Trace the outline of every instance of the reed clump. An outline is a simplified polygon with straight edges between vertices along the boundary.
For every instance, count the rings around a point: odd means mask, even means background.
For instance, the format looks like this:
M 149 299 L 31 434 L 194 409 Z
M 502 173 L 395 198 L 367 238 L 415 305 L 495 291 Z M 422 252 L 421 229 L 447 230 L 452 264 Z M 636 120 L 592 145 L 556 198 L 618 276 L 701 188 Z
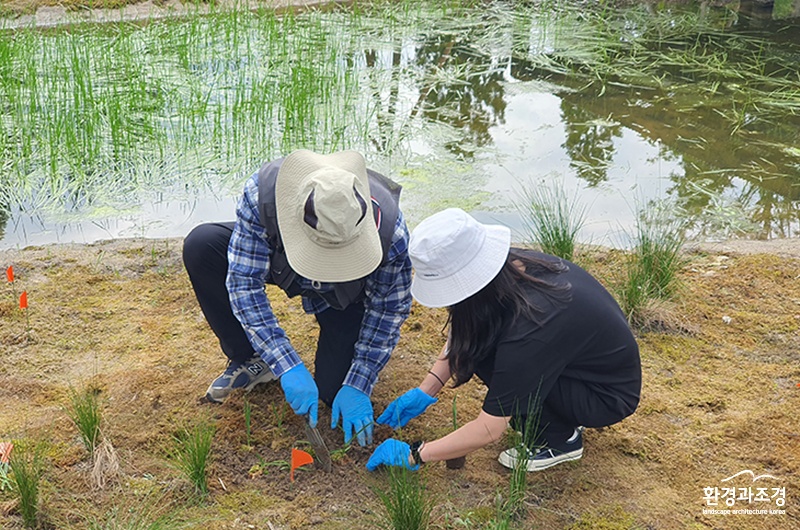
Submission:
M 681 251 L 686 240 L 685 224 L 674 216 L 674 205 L 663 203 L 656 203 L 648 207 L 638 209 L 634 232 L 631 236 L 633 247 L 626 260 L 625 275 L 616 290 L 617 300 L 631 324 L 641 326 L 645 324 L 647 310 L 650 304 L 671 300 L 677 293 L 680 286 L 679 273 L 685 261 Z
M 562 184 L 556 181 L 548 185 L 536 185 L 523 188 L 521 203 L 517 205 L 523 219 L 529 240 L 539 246 L 543 252 L 571 261 L 574 259 L 578 235 L 586 220 L 587 210 L 585 206 L 579 203 L 577 196 L 569 197 Z
M 77 391 L 73 389 L 70 392 L 70 400 L 67 409 L 68 415 L 78 430 L 84 446 L 89 451 L 90 455 L 94 456 L 95 450 L 100 440 L 100 428 L 102 417 L 97 389 L 87 388 L 82 391 Z
M 419 473 L 400 466 L 392 466 L 387 469 L 388 485 L 387 491 L 377 489 L 375 490 L 385 509 L 384 528 L 398 530 L 424 530 L 429 527 L 433 503 Z
M 18 508 L 23 524 L 27 528 L 36 528 L 39 522 L 41 481 L 45 470 L 44 450 L 41 445 L 28 442 L 17 442 L 9 460 L 9 467 L 11 471 L 13 488 L 19 502 Z
M 174 464 L 177 468 L 193 486 L 196 493 L 204 497 L 209 493 L 207 474 L 215 428 L 211 423 L 202 422 L 189 429 L 185 430 L 183 434 L 175 437 L 175 447 L 173 453 Z

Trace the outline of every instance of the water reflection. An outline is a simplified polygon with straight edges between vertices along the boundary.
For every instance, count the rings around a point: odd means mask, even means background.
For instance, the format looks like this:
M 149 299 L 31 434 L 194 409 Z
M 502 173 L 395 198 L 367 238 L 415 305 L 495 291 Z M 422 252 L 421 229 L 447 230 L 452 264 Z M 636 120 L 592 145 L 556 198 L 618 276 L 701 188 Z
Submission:
M 569 98 L 564 97 L 561 104 L 562 116 L 566 130 L 566 139 L 563 145 L 571 159 L 570 166 L 576 171 L 578 176 L 591 186 L 595 186 L 607 180 L 607 169 L 613 162 L 613 158 L 616 150 L 614 138 L 621 138 L 621 123 L 611 118 L 612 114 L 606 119 L 599 118 L 593 111 L 570 102 Z
M 503 122 L 507 103 L 503 81 L 503 73 L 496 64 L 497 59 L 480 53 L 471 43 L 469 34 L 454 35 L 437 35 L 420 46 L 417 56 L 418 64 L 463 74 L 454 80 L 450 75 L 426 88 L 423 114 L 427 119 L 447 124 L 462 133 L 460 141 L 447 144 L 447 149 L 458 157 L 473 157 L 475 149 L 491 143 L 490 127 Z

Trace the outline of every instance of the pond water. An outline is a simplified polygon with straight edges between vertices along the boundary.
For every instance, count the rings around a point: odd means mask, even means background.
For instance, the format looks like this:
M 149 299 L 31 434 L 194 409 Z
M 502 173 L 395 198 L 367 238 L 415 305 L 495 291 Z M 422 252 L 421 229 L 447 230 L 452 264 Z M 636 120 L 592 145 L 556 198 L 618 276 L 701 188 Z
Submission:
M 561 188 L 587 209 L 587 221 L 579 237 L 585 241 L 624 247 L 640 208 L 666 203 L 697 237 L 791 237 L 800 227 L 800 20 L 751 17 L 730 9 L 639 6 L 618 10 L 556 1 L 471 3 L 405 1 L 291 14 L 238 10 L 132 24 L 73 25 L 54 30 L 17 29 L 0 32 L 0 248 L 125 237 L 183 236 L 197 223 L 231 219 L 243 181 L 265 161 L 302 147 L 323 152 L 352 148 L 364 153 L 370 166 L 403 184 L 402 205 L 411 226 L 441 208 L 458 205 L 484 220 L 509 224 L 522 239 L 521 196 L 534 187 Z

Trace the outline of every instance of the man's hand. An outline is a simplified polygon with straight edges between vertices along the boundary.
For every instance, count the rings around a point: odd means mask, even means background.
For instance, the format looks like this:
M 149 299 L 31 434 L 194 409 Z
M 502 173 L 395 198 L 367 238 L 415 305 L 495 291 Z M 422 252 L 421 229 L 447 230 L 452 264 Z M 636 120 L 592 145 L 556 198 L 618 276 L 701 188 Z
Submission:
M 305 366 L 301 364 L 290 369 L 281 376 L 280 382 L 285 394 L 286 399 L 296 414 L 301 415 L 308 415 L 309 423 L 312 427 L 316 427 L 318 415 L 318 389 L 313 378 Z
M 419 464 L 412 465 L 409 463 L 410 457 L 410 447 L 407 443 L 391 438 L 386 440 L 378 446 L 368 460 L 366 466 L 369 471 L 375 471 L 380 465 L 404 467 L 414 471 L 420 468 Z
M 372 444 L 373 432 L 373 408 L 369 397 L 363 392 L 348 385 L 343 385 L 334 399 L 332 406 L 332 419 L 331 428 L 336 429 L 340 413 L 342 418 L 342 427 L 344 431 L 344 438 L 345 444 L 349 443 L 355 433 L 358 442 L 362 447 L 368 444 Z
M 377 419 L 377 423 L 388 425 L 394 429 L 405 426 L 411 420 L 424 412 L 429 406 L 438 401 L 437 399 L 430 396 L 419 388 L 414 388 L 393 401 Z

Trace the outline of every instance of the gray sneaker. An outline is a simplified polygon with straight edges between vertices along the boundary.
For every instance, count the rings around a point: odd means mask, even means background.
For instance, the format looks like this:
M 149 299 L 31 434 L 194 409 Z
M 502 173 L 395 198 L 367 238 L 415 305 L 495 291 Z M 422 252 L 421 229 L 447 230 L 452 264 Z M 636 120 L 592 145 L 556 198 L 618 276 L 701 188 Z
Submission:
M 242 389 L 247 393 L 258 384 L 269 382 L 276 379 L 265 362 L 258 357 L 254 357 L 245 363 L 241 363 L 234 361 L 230 361 L 225 371 L 211 383 L 206 394 L 206 399 L 211 402 L 218 403 L 223 403 L 233 390 L 238 389 Z
M 563 462 L 571 461 L 581 459 L 583 452 L 582 435 L 583 427 L 578 427 L 568 439 L 560 444 L 556 447 L 547 446 L 537 449 L 533 452 L 527 449 L 526 460 L 526 469 L 530 472 L 543 470 Z M 511 469 L 515 469 L 519 458 L 519 453 L 517 448 L 511 448 L 502 452 L 498 459 L 499 463 L 505 467 Z

